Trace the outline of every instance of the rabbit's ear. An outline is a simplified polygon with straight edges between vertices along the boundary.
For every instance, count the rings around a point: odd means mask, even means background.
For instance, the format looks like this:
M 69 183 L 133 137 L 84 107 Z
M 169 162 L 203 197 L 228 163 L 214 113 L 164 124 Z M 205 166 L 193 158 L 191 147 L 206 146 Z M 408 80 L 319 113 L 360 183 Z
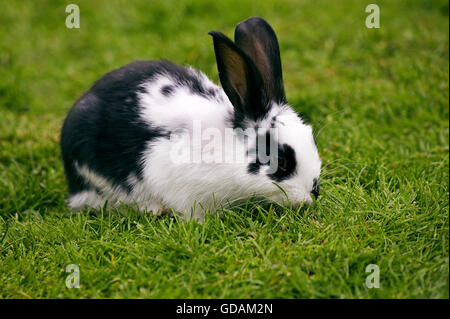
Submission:
M 286 99 L 284 89 L 282 75 L 282 69 L 278 41 L 274 31 L 268 23 L 263 19 L 259 17 L 252 17 L 238 24 L 235 30 L 235 42 L 237 46 L 249 56 L 260 73 L 269 99 L 279 103 L 286 103 Z
M 219 32 L 212 31 L 208 33 L 213 37 L 214 47 L 220 80 L 224 90 L 234 107 L 236 112 L 236 116 L 241 119 L 248 118 L 254 120 L 262 119 L 266 114 L 268 110 L 268 103 L 261 76 L 250 58 L 227 37 Z

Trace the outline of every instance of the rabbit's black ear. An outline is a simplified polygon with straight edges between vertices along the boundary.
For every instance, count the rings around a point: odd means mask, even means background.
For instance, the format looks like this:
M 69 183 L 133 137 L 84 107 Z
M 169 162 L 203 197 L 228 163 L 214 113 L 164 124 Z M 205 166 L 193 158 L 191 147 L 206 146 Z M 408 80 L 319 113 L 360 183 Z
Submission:
M 282 69 L 278 41 L 274 31 L 268 23 L 263 19 L 259 17 L 252 17 L 238 24 L 235 30 L 235 44 L 246 53 L 253 62 L 261 75 L 269 99 L 279 103 L 286 103 L 286 99 L 284 89 L 282 75 Z
M 208 33 L 213 37 L 214 47 L 220 80 L 223 88 L 235 109 L 238 120 L 246 118 L 257 120 L 262 118 L 266 115 L 269 106 L 261 76 L 250 58 L 227 37 L 219 32 L 212 31 Z

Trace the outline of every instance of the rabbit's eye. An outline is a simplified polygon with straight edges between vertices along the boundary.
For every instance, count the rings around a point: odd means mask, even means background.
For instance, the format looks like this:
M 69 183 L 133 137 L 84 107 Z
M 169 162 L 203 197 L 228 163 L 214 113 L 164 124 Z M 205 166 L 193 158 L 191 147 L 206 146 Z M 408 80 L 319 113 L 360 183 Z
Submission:
M 288 168 L 288 163 L 286 158 L 284 157 L 280 157 L 279 155 L 278 160 L 278 169 L 284 172 L 286 172 Z
M 294 174 L 297 168 L 297 163 L 295 155 L 295 151 L 287 144 L 282 144 L 284 145 L 279 146 L 278 150 L 277 159 L 277 165 L 276 170 L 273 174 L 269 174 L 270 178 L 278 182 L 280 182 L 288 178 Z

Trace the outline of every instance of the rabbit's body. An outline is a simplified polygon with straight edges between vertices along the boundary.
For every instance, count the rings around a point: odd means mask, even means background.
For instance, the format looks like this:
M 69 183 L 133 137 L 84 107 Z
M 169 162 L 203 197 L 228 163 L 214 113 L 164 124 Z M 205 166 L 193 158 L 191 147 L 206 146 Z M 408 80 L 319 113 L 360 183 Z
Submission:
M 167 61 L 145 61 L 135 62 L 105 75 L 82 97 L 77 101 L 67 117 L 62 130 L 61 145 L 64 164 L 70 192 L 69 205 L 73 210 L 89 206 L 97 208 L 107 203 L 112 206 L 131 205 L 141 210 L 159 214 L 170 208 L 190 218 L 195 207 L 195 216 L 201 217 L 204 210 L 251 196 L 264 197 L 277 202 L 283 202 L 284 194 L 273 182 L 280 183 L 294 202 L 311 201 L 309 193 L 316 189 L 320 165 L 310 126 L 304 124 L 294 111 L 286 104 L 282 88 L 281 63 L 279 73 L 281 84 L 278 96 L 271 97 L 271 92 L 254 94 L 264 96 L 264 104 L 259 99 L 247 104 L 242 102 L 249 94 L 240 92 L 244 86 L 250 90 L 256 90 L 248 83 L 253 71 L 248 69 L 233 71 L 246 77 L 245 83 L 234 78 L 228 79 L 228 72 L 223 65 L 228 60 L 227 55 L 221 57 L 220 43 L 229 46 L 242 56 L 241 67 L 255 68 L 245 54 L 222 39 L 222 35 L 213 34 L 223 89 L 215 85 L 201 72 L 179 66 Z M 274 172 L 270 171 L 271 163 L 264 164 L 250 149 L 254 148 L 242 134 L 242 130 L 257 128 L 266 132 L 275 127 L 283 127 L 279 134 L 282 139 L 277 148 L 286 164 Z M 194 139 L 212 130 L 220 136 L 221 148 L 214 153 L 222 155 L 221 160 L 205 160 L 210 154 L 211 138 Z M 226 161 L 230 150 L 235 158 L 246 159 Z M 180 153 L 189 155 L 188 160 L 173 156 Z M 294 150 L 301 148 L 305 153 L 300 158 Z M 238 57 L 232 57 L 233 63 L 239 66 Z M 272 70 L 276 81 L 278 70 Z M 258 75 L 253 81 L 261 81 Z M 231 139 L 225 138 L 231 131 Z M 304 168 L 300 172 L 299 163 Z
M 167 206 L 177 211 L 186 211 L 194 205 L 192 198 L 198 203 L 211 207 L 214 193 L 215 200 L 239 198 L 251 195 L 252 183 L 238 187 L 232 176 L 239 178 L 246 174 L 247 164 L 212 163 L 199 165 L 195 163 L 174 163 L 170 160 L 174 142 L 170 140 L 171 133 L 181 129 L 186 134 L 192 134 L 194 122 L 198 123 L 202 130 L 213 127 L 223 131 L 233 123 L 234 110 L 223 90 L 214 84 L 203 74 L 192 69 L 179 66 L 167 61 L 144 61 L 136 62 L 109 73 L 97 82 L 75 105 L 66 119 L 61 140 L 70 193 L 69 206 L 77 210 L 86 206 L 101 207 L 108 200 L 109 205 L 129 204 L 158 214 Z

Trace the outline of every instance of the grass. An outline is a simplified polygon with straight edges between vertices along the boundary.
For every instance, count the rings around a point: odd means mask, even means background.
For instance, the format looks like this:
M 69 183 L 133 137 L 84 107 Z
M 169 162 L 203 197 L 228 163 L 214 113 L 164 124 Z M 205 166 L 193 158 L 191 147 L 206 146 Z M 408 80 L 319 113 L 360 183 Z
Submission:
M 368 29 L 364 26 L 366 1 L 246 1 L 80 1 L 81 29 L 65 29 L 65 1 L 16 1 L 3 4 L 0 13 L 0 214 L 0 298 L 212 298 L 449 298 L 449 22 L 447 1 L 375 1 L 381 8 L 381 29 Z M 207 218 L 204 224 L 182 222 L 168 216 L 156 217 L 111 211 L 71 213 L 65 206 L 67 191 L 58 146 L 60 126 L 70 106 L 101 75 L 132 60 L 166 58 L 180 64 L 189 64 L 203 71 L 217 83 L 218 79 L 209 30 L 220 30 L 231 36 L 236 23 L 254 14 L 263 16 L 272 24 L 279 36 L 288 101 L 314 125 L 323 164 L 322 196 L 313 206 L 297 210 L 245 206 L 223 215 Z M 378 264 L 380 271 L 380 288 L 368 289 L 365 285 L 367 264 Z M 80 268 L 80 289 L 66 289 L 67 264 L 77 264 Z

